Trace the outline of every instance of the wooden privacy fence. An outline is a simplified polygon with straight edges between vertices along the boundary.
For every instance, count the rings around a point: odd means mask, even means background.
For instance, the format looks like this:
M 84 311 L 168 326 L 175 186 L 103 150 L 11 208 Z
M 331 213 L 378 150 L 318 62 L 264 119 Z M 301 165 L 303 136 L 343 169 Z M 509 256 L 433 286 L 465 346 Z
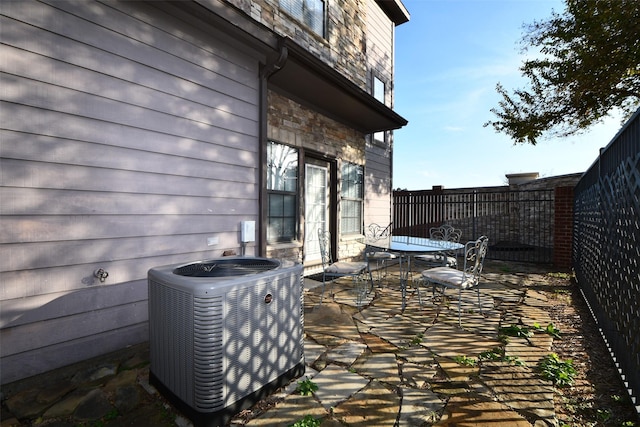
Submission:
M 394 191 L 394 209 L 393 230 L 394 234 L 428 237 L 430 227 L 446 223 L 462 230 L 464 241 L 475 239 L 483 234 L 490 238 L 489 258 L 497 259 L 546 263 L 553 263 L 555 217 L 555 189 L 518 190 L 507 187 L 491 187 L 471 189 L 443 189 L 436 187 L 432 190 L 410 191 Z

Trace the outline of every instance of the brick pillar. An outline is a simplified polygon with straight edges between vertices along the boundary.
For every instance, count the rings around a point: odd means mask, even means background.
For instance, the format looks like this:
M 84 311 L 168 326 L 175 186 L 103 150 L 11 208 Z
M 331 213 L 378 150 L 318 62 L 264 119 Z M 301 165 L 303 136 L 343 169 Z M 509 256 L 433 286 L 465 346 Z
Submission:
M 565 269 L 570 269 L 572 257 L 573 219 L 574 186 L 555 187 L 554 220 L 554 246 L 553 263 L 555 267 Z

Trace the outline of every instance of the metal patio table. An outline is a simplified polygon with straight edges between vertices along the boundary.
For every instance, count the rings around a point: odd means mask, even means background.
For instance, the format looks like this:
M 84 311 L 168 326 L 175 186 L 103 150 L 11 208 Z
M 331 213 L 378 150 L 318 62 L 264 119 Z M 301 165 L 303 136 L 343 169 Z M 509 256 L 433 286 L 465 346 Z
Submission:
M 382 239 L 367 243 L 372 246 L 387 250 L 397 255 L 399 259 L 400 283 L 402 295 L 402 311 L 406 306 L 406 291 L 409 278 L 411 274 L 411 256 L 448 251 L 455 251 L 464 248 L 464 245 L 456 242 L 426 238 L 407 236 L 390 236 L 390 238 Z

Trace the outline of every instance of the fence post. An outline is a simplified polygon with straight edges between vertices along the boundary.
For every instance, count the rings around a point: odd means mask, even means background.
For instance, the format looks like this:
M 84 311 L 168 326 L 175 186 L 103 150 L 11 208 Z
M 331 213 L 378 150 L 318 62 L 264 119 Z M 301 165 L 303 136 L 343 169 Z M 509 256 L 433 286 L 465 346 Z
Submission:
M 553 263 L 555 267 L 566 269 L 571 269 L 573 232 L 573 213 L 574 187 L 564 186 L 566 187 L 556 187 L 554 197 L 554 220 L 553 253 Z

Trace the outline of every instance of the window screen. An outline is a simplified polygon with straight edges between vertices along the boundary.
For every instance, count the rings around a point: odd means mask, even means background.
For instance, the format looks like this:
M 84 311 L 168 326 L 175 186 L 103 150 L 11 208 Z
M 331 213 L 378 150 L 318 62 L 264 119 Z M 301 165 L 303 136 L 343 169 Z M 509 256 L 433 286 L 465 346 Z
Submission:
M 342 178 L 341 191 L 341 234 L 362 234 L 363 212 L 364 172 L 363 166 L 350 163 L 343 163 L 341 171 Z
M 298 163 L 298 151 L 294 148 L 273 142 L 269 142 L 267 149 L 267 177 L 268 211 L 267 242 L 276 242 L 292 241 L 296 238 L 297 212 Z

